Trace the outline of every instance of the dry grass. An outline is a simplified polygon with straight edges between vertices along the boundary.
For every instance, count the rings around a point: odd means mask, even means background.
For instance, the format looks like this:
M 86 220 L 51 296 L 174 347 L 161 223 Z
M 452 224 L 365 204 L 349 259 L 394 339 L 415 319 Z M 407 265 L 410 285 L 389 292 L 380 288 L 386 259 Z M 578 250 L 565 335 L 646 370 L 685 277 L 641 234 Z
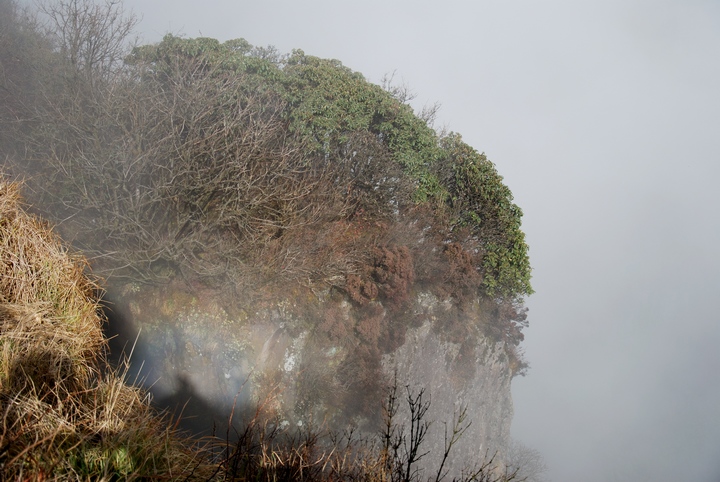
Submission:
M 0 480 L 126 480 L 155 478 L 207 480 L 213 468 L 203 462 L 204 452 L 190 450 L 168 425 L 167 421 L 153 412 L 144 393 L 124 384 L 122 374 L 108 369 L 103 355 L 106 347 L 98 302 L 99 286 L 85 275 L 86 263 L 82 257 L 71 254 L 49 227 L 22 209 L 16 183 L 0 182 Z

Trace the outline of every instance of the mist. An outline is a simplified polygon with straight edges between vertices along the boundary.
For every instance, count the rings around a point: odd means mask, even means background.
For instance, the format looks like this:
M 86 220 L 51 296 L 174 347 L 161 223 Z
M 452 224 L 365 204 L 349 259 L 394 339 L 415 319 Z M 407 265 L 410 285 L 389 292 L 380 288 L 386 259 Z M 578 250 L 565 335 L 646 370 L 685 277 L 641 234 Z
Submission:
M 535 293 L 526 300 L 530 320 L 522 347 L 530 367 L 527 376 L 513 379 L 513 437 L 543 454 L 549 481 L 720 480 L 720 387 L 713 374 L 720 365 L 720 328 L 714 302 L 720 290 L 720 226 L 716 183 L 720 170 L 720 4 L 708 0 L 575 2 L 559 0 L 413 2 L 396 0 L 347 3 L 328 1 L 212 2 L 125 0 L 125 5 L 141 17 L 138 43 L 159 42 L 167 32 L 188 37 L 243 38 L 255 46 L 273 45 L 283 54 L 298 48 L 313 56 L 338 59 L 376 84 L 389 74 L 416 94 L 411 103 L 418 110 L 437 102 L 442 106 L 434 127 L 462 134 L 463 140 L 493 160 L 524 212 L 523 227 L 530 249 Z M 156 396 L 196 397 L 206 412 L 227 410 L 203 399 L 206 380 L 157 380 L 160 365 L 171 362 L 139 345 L 134 356 L 147 364 L 136 372 L 154 385 Z M 233 373 L 221 339 L 203 321 L 176 335 L 178 343 L 199 339 L 229 366 L 217 366 L 217 378 L 232 381 L 232 392 L 248 378 L 247 366 Z M 294 338 L 281 330 L 248 334 L 263 354 L 271 339 L 290 354 Z M 124 340 L 133 340 L 138 333 L 121 322 L 113 324 Z M 122 318 L 126 307 L 117 299 L 109 316 Z
M 417 94 L 416 107 L 438 101 L 442 106 L 437 124 L 462 133 L 464 140 L 494 161 L 525 213 L 523 226 L 531 249 L 535 294 L 528 299 L 530 322 L 524 345 L 531 368 L 527 377 L 514 380 L 514 436 L 543 454 L 553 481 L 720 480 L 720 388 L 713 376 L 720 363 L 720 333 L 715 306 L 718 289 L 720 225 L 716 211 L 720 137 L 720 5 L 711 1 L 511 2 L 368 2 L 349 4 L 327 1 L 297 2 L 139 2 L 126 2 L 143 17 L 140 27 L 144 41 L 158 41 L 165 32 L 225 39 L 241 37 L 256 45 L 274 44 L 282 53 L 298 48 L 313 56 L 336 58 L 376 83 L 391 71 Z

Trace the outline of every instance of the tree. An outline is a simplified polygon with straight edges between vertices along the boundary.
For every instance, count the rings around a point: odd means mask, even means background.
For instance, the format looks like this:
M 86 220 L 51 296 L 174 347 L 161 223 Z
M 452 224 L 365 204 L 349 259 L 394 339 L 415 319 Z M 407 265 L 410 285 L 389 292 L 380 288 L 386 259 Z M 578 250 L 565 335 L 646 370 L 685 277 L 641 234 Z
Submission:
M 393 482 L 420 482 L 425 480 L 437 482 L 443 481 L 450 473 L 447 463 L 454 448 L 471 424 L 466 418 L 466 409 L 462 407 L 454 417 L 452 424 L 445 424 L 444 450 L 436 467 L 429 468 L 431 473 L 427 478 L 419 462 L 430 453 L 425 448 L 426 437 L 432 421 L 427 420 L 427 413 L 431 403 L 423 388 L 416 391 L 405 385 L 404 397 L 398 394 L 398 381 L 396 375 L 384 401 L 383 410 L 383 417 L 380 434 L 380 454 L 381 479 Z M 456 467 L 452 480 L 466 482 L 500 482 L 523 481 L 518 476 L 519 472 L 516 467 L 507 466 L 504 471 L 495 464 L 495 455 L 490 456 L 486 454 L 483 460 L 472 465 L 467 461 L 466 467 Z M 403 411 L 405 416 L 404 422 L 398 422 Z
M 48 194 L 56 208 L 64 212 L 85 251 L 96 254 L 108 271 L 151 281 L 182 275 L 223 281 L 226 275 L 263 274 L 270 262 L 275 273 L 295 269 L 284 241 L 292 238 L 286 234 L 321 219 L 325 214 L 342 215 L 343 210 L 327 170 L 303 157 L 302 143 L 286 130 L 283 118 L 284 102 L 275 92 L 248 90 L 248 74 L 228 68 L 224 58 L 217 56 L 217 42 L 200 39 L 135 51 L 128 74 L 115 79 L 108 94 L 96 98 L 92 116 L 81 116 L 72 130 L 77 133 L 75 145 L 65 145 L 64 156 L 51 155 L 47 162 L 54 166 L 56 185 L 66 187 Z
M 73 68 L 76 75 L 93 84 L 99 81 L 106 81 L 122 67 L 122 62 L 128 50 L 128 40 L 138 21 L 137 16 L 125 11 L 121 0 L 106 0 L 102 3 L 97 3 L 92 0 L 50 0 L 39 3 L 39 9 L 45 18 L 46 31 L 55 42 L 55 47 Z
M 41 31 L 37 18 L 33 11 L 21 7 L 13 0 L 0 0 L 0 156 L 9 164 L 13 159 L 18 160 L 26 149 L 25 142 L 27 138 L 24 134 L 38 123 L 37 110 L 45 103 L 44 86 L 52 77 L 49 73 L 55 63 L 53 56 L 51 43 Z
M 509 445 L 506 465 L 510 471 L 517 471 L 517 481 L 536 482 L 543 482 L 547 480 L 544 475 L 547 470 L 547 467 L 540 452 L 527 446 L 521 442 L 513 439 Z

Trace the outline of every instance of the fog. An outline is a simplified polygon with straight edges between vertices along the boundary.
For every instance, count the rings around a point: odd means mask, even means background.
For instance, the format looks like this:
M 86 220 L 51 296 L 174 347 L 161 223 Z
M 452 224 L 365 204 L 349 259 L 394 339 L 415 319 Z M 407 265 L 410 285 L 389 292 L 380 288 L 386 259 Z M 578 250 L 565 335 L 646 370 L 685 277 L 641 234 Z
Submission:
M 323 1 L 127 1 L 127 5 L 144 18 L 139 25 L 143 42 L 158 41 L 165 32 L 222 39 L 241 37 L 256 45 L 274 45 L 283 53 L 299 47 L 308 54 L 337 59 L 375 83 L 391 72 L 418 94 L 413 104 L 442 103 L 437 125 L 462 133 L 464 140 L 494 161 L 525 213 L 523 225 L 530 245 L 536 293 L 528 299 L 530 324 L 524 345 L 531 368 L 526 378 L 515 379 L 513 436 L 544 454 L 551 481 L 720 480 L 720 384 L 715 373 L 720 367 L 720 329 L 716 307 L 720 286 L 720 226 L 717 182 L 720 166 L 720 3 L 711 0 L 659 1 L 402 1 L 394 0 L 357 2 Z

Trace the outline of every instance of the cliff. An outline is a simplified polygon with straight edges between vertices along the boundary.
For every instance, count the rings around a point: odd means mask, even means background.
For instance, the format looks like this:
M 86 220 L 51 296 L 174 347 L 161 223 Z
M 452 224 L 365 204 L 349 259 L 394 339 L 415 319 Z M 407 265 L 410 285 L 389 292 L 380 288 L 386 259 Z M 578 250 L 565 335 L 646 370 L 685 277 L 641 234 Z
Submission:
M 55 34 L 27 21 L 10 1 L 5 7 L 8 34 L 0 44 L 0 58 L 14 59 L 7 76 L 25 81 L 8 83 L 0 99 L 2 168 L 16 178 L 26 178 L 33 208 L 56 225 L 63 238 L 91 258 L 93 271 L 107 280 L 106 312 L 110 320 L 111 354 L 132 350 L 139 379 L 152 388 L 161 407 L 191 400 L 184 410 L 198 433 L 239 420 L 253 405 L 279 417 L 283 426 L 358 427 L 366 433 L 376 433 L 393 379 L 408 408 L 430 397 L 434 431 L 467 406 L 462 460 L 503 451 L 511 412 L 509 381 L 526 367 L 519 348 L 527 321 L 523 300 L 531 291 L 528 249 L 521 226 L 522 213 L 493 163 L 454 132 L 436 132 L 427 113 L 416 114 L 397 89 L 375 85 L 337 60 L 316 58 L 297 49 L 287 55 L 237 39 L 221 42 L 214 39 L 165 36 L 160 43 L 135 47 L 120 61 L 123 41 L 133 24 L 117 3 L 82 9 L 84 2 L 68 2 L 51 9 Z M 111 58 L 83 58 L 94 53 L 55 42 L 69 38 L 84 38 L 82 45 L 115 44 Z M 86 31 L 77 28 L 106 21 L 124 28 Z M 426 443 L 438 445 L 437 432 Z
M 416 315 L 396 348 L 381 353 L 348 336 L 342 339 L 327 337 L 314 317 L 336 316 L 357 330 L 357 318 L 365 307 L 355 306 L 345 296 L 301 291 L 292 298 L 228 303 L 212 292 L 196 293 L 180 286 L 151 289 L 128 283 L 117 300 L 111 303 L 111 327 L 125 327 L 122 337 L 127 343 L 138 337 L 133 356 L 139 377 L 149 386 L 157 404 L 183 413 L 181 425 L 200 434 L 225 434 L 230 418 L 238 431 L 247 413 L 254 414 L 258 406 L 288 425 L 312 427 L 340 432 L 354 425 L 362 433 L 374 435 L 381 431 L 389 391 L 396 381 L 400 408 L 396 421 L 400 426 L 410 421 L 405 399 L 424 390 L 424 399 L 431 402 L 424 421 L 432 422 L 423 446 L 429 452 L 420 465 L 429 471 L 437 468 L 445 448 L 445 428 L 452 433 L 453 424 L 465 408 L 464 432 L 446 465 L 455 472 L 493 458 L 498 467 L 503 464 L 513 412 L 510 388 L 514 373 L 503 343 L 491 339 L 478 330 L 466 333 L 465 340 L 453 339 L 443 332 L 448 316 L 458 316 L 451 303 L 424 291 L 416 292 L 404 309 Z M 472 311 L 463 316 L 480 316 Z M 389 316 L 381 321 L 394 323 Z
M 19 208 L 17 186 L 0 181 L 0 260 L 4 270 L 0 287 L 0 403 L 7 421 L 0 435 L 5 451 L 0 461 L 0 473 L 5 479 L 26 476 L 55 480 L 167 477 L 189 480 L 247 480 L 276 480 L 278 476 L 294 480 L 303 473 L 306 480 L 386 480 L 405 477 L 413 481 L 432 479 L 438 466 L 459 477 L 463 467 L 479 469 L 477 480 L 503 481 L 503 460 L 512 410 L 509 388 L 512 372 L 502 343 L 491 342 L 478 332 L 471 343 L 451 341 L 439 329 L 452 310 L 452 304 L 420 290 L 403 306 L 417 315 L 393 350 L 368 352 L 369 343 L 328 337 L 309 316 L 335 315 L 349 325 L 366 322 L 365 308 L 331 292 L 296 291 L 291 298 L 224 302 L 217 292 L 188 290 L 184 285 L 144 288 L 134 283 L 124 285 L 121 299 L 115 303 L 107 328 L 120 330 L 110 344 L 132 341 L 136 373 L 114 371 L 106 362 L 98 286 L 87 276 L 85 259 L 71 253 L 48 226 Z M 155 392 L 157 404 L 184 410 L 182 424 L 199 434 L 214 429 L 214 437 L 206 449 L 174 431 L 173 425 L 152 410 L 142 390 L 123 383 L 138 376 Z M 445 449 L 444 429 L 463 433 L 447 461 L 441 461 Z M 403 450 L 416 439 L 427 456 L 411 461 Z M 419 425 L 428 427 L 427 437 L 414 438 L 405 431 Z M 387 324 L 386 309 L 378 303 L 372 313 Z M 351 427 L 359 431 L 355 439 L 346 430 Z M 383 448 L 383 427 L 390 443 Z

